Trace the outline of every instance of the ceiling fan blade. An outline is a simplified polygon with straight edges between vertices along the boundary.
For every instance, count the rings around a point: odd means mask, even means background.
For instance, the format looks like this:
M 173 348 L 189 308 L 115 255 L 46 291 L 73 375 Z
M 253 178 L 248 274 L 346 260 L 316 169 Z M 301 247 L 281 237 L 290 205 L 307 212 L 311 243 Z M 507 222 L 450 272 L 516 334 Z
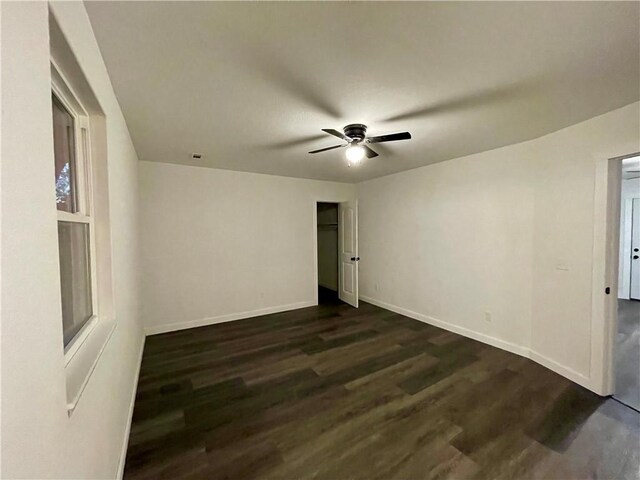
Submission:
M 360 145 L 363 147 L 365 154 L 367 158 L 373 158 L 378 156 L 378 154 L 366 145 Z
M 407 140 L 412 138 L 410 132 L 402 132 L 399 133 L 384 135 L 373 137 L 368 137 L 369 143 L 378 143 L 394 141 L 403 140 Z
M 308 153 L 312 154 L 326 151 L 342 147 L 347 146 L 345 145 L 335 145 L 337 146 L 333 146 L 320 149 L 308 152 Z
M 348 137 L 347 137 L 342 133 L 334 129 L 322 129 L 324 132 L 342 139 L 344 140 L 348 140 Z

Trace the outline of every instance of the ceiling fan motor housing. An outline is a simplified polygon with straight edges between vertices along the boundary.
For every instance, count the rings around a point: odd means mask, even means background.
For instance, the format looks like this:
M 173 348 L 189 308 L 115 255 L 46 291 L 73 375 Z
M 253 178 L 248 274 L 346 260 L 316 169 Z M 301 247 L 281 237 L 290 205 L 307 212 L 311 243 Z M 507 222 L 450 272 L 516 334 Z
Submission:
M 319 153 L 344 147 L 359 147 L 357 148 L 347 148 L 347 157 L 352 156 L 357 152 L 364 155 L 368 158 L 373 158 L 379 155 L 367 145 L 367 144 L 388 142 L 411 139 L 411 134 L 408 132 L 403 132 L 384 135 L 371 137 L 366 137 L 367 126 L 363 124 L 350 124 L 343 128 L 344 134 L 334 129 L 321 129 L 324 133 L 337 137 L 347 143 L 318 149 L 308 152 L 311 154 Z
M 366 132 L 367 128 L 366 125 L 360 124 L 351 124 L 344 127 L 344 132 L 345 136 L 358 141 L 362 141 L 366 136 Z

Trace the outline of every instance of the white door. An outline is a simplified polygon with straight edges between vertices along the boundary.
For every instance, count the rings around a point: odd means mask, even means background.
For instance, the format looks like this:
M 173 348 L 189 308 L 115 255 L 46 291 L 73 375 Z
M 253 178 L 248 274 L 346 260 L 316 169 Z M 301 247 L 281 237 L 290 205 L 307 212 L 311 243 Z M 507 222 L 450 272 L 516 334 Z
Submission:
M 633 198 L 632 215 L 632 228 L 631 251 L 631 269 L 630 292 L 630 298 L 633 299 L 640 300 L 640 198 Z
M 357 201 L 344 202 L 339 204 L 339 298 L 343 301 L 357 308 L 358 306 L 358 261 L 357 212 Z

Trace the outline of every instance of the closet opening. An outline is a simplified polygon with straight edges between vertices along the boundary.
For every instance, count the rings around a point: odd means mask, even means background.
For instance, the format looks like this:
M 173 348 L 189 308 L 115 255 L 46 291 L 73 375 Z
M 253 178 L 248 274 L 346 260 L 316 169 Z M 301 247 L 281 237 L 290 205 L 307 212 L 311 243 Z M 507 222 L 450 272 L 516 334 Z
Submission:
M 323 305 L 343 303 L 339 298 L 339 203 L 317 202 L 317 272 L 318 304 Z

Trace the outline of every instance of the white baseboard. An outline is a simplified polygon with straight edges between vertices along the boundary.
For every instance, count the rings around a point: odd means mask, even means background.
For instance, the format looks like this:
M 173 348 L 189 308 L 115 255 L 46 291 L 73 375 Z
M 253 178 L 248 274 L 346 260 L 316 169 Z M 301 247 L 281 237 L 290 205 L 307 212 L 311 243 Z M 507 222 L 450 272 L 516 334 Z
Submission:
M 241 312 L 194 320 L 148 327 L 145 328 L 145 335 L 151 335 L 175 331 L 226 322 L 254 317 L 314 306 L 317 304 L 313 301 L 305 301 L 291 304 L 275 306 L 249 311 Z
M 326 283 L 320 282 L 317 284 L 321 287 L 334 291 L 338 291 L 337 285 L 330 285 Z
M 522 356 L 530 359 L 568 379 L 596 393 L 599 393 L 593 386 L 590 378 L 578 372 L 536 352 L 527 347 L 522 346 L 480 333 L 422 314 L 391 304 L 372 298 L 364 296 L 360 296 L 361 300 L 394 312 L 473 339 Z
M 127 422 L 120 458 L 116 479 L 121 480 L 123 477 L 129 440 L 136 395 L 144 348 L 145 338 L 143 335 L 142 345 L 140 349 L 136 373 L 134 379 Z
M 452 332 L 496 347 L 522 356 L 529 357 L 529 349 L 525 347 L 465 328 L 413 311 L 391 304 L 365 296 L 360 296 L 360 299 L 364 301 L 380 307 L 423 322 Z
M 590 378 L 543 355 L 526 347 L 459 326 L 373 298 L 361 295 L 359 299 L 388 310 L 475 340 L 530 359 L 580 385 L 594 391 Z M 317 304 L 312 301 L 306 301 L 285 305 L 283 305 L 195 320 L 149 327 L 145 329 L 145 334 L 150 335 L 192 328 L 243 319 L 314 306 Z M 133 412 L 133 402 L 135 398 L 135 385 L 131 408 L 131 415 Z M 126 442 L 122 453 L 126 456 Z M 121 462 L 121 468 L 124 468 L 124 456 Z M 140 358 L 142 361 L 142 350 Z
M 529 357 L 534 361 L 545 367 L 586 388 L 598 393 L 591 384 L 592 383 L 590 378 L 543 355 L 531 350 Z

